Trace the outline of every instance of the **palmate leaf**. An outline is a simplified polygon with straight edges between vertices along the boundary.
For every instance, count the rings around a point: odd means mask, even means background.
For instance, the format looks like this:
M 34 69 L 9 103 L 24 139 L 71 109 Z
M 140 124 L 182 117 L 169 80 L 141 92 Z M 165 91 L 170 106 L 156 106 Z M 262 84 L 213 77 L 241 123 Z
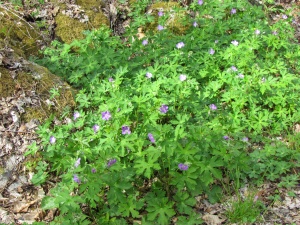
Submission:
M 158 224 L 162 225 L 166 225 L 170 224 L 170 219 L 175 213 L 174 209 L 172 208 L 174 203 L 170 202 L 168 202 L 168 198 L 152 198 L 151 201 L 148 202 L 148 206 L 146 210 L 148 211 L 147 219 L 151 221 L 155 221 L 153 220 L 157 219 Z
M 158 162 L 157 164 L 157 160 L 160 156 L 160 154 L 153 154 L 153 151 L 152 154 L 148 154 L 148 155 L 141 158 L 136 161 L 135 164 L 134 168 L 137 169 L 136 172 L 139 175 L 143 174 L 143 175 L 149 179 L 150 179 L 151 175 L 153 170 L 158 170 L 161 168 L 159 164 Z M 147 157 L 147 161 L 146 159 Z
M 143 207 L 144 203 L 144 201 L 143 199 L 137 200 L 136 197 L 137 196 L 129 195 L 126 202 L 123 202 L 118 205 L 118 212 L 123 215 L 121 216 L 128 217 L 130 216 L 130 213 L 133 218 L 137 218 L 140 214 L 138 210 L 139 210 Z

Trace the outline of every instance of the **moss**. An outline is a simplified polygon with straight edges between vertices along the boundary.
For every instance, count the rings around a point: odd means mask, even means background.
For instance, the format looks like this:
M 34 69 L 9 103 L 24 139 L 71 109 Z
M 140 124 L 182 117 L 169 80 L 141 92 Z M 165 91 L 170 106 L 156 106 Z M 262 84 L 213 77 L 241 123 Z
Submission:
M 104 1 L 100 0 L 101 1 L 97 0 L 77 0 L 76 2 L 78 6 L 79 4 L 82 8 L 89 9 L 103 7 L 105 6 L 104 3 L 105 5 Z
M 32 78 L 36 81 L 31 83 L 35 83 L 35 89 L 37 94 L 40 98 L 41 106 L 35 107 L 30 107 L 26 109 L 26 114 L 22 115 L 25 122 L 29 122 L 32 119 L 38 119 L 43 122 L 49 115 L 54 114 L 58 116 L 67 109 L 75 106 L 74 95 L 75 97 L 76 91 L 70 88 L 68 84 L 62 81 L 56 76 L 51 73 L 45 68 L 35 64 L 32 64 L 31 67 L 32 71 L 31 72 L 34 78 Z M 53 106 L 46 104 L 46 100 L 50 97 L 49 91 L 53 88 L 57 88 L 60 94 L 61 95 L 57 96 L 52 101 L 56 104 Z
M 18 16 L 16 12 L 12 11 L 12 9 L 5 9 L 4 7 L 0 9 L 0 39 L 2 39 L 2 44 L 12 47 L 16 53 L 23 57 L 27 58 L 32 55 L 37 55 L 40 48 L 36 41 L 43 39 L 40 33 L 39 34 L 39 29 L 28 23 L 22 19 L 22 16 Z
M 73 19 L 67 16 L 60 13 L 55 17 L 57 26 L 55 30 L 56 36 L 62 40 L 64 42 L 70 44 L 73 40 L 78 39 L 82 39 L 84 38 L 83 31 L 88 29 L 88 26 L 87 28 L 86 24 L 79 22 L 79 20 Z
M 0 166 L 0 175 L 2 175 L 5 171 L 5 169 L 4 168 Z
M 22 89 L 25 93 L 34 90 L 39 98 L 41 105 L 33 106 L 28 107 L 25 111 L 26 113 L 22 115 L 22 119 L 24 122 L 28 122 L 32 119 L 38 119 L 43 122 L 49 115 L 54 114 L 58 116 L 68 108 L 71 108 L 75 106 L 74 95 L 75 97 L 76 91 L 70 88 L 68 84 L 62 81 L 56 76 L 51 73 L 45 68 L 38 65 L 31 63 L 28 67 L 29 72 L 20 71 L 16 74 L 16 78 L 14 80 L 12 77 L 9 70 L 2 67 L 0 67 L 1 78 L 0 87 L 0 96 L 3 97 L 13 96 L 18 89 Z M 49 106 L 46 102 L 50 95 L 49 90 L 54 87 L 57 88 L 61 96 L 54 97 L 56 98 L 51 101 L 55 102 L 55 106 Z
M 11 76 L 10 72 L 9 70 L 2 67 L 0 67 L 0 80 L 1 78 L 0 87 L 0 97 L 4 97 L 12 96 L 14 93 L 15 87 L 15 83 Z
M 64 42 L 70 44 L 73 40 L 77 39 L 78 40 L 82 39 L 85 37 L 83 33 L 84 30 L 97 29 L 101 26 L 104 25 L 108 25 L 108 21 L 107 19 L 102 12 L 95 12 L 92 10 L 86 10 L 86 14 L 89 18 L 89 22 L 87 23 L 82 23 L 78 20 L 67 16 L 62 14 L 61 13 L 56 16 L 56 22 L 57 26 L 55 30 L 56 31 L 56 35 Z

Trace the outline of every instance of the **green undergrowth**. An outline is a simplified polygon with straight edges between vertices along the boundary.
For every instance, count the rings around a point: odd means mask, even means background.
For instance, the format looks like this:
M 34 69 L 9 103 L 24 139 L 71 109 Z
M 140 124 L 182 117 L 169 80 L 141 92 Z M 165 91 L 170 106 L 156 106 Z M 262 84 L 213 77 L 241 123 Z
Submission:
M 73 115 L 64 115 L 60 119 L 68 122 L 61 125 L 54 124 L 51 118 L 38 129 L 43 147 L 42 156 L 47 163 L 41 164 L 39 174 L 44 174 L 42 181 L 34 177 L 35 183 L 39 184 L 47 179 L 45 170 L 58 175 L 61 180 L 41 202 L 44 209 L 58 208 L 60 213 L 51 224 L 170 224 L 202 224 L 202 219 L 196 207 L 196 196 L 206 194 L 211 203 L 222 200 L 222 185 L 226 181 L 241 184 L 248 182 L 258 185 L 267 180 L 294 186 L 300 178 L 291 172 L 299 168 L 300 151 L 297 142 L 299 135 L 294 133 L 294 127 L 299 122 L 300 72 L 299 58 L 300 49 L 293 36 L 292 19 L 287 14 L 270 26 L 263 11 L 260 7 L 250 5 L 247 1 L 194 1 L 187 10 L 194 11 L 195 19 L 186 14 L 185 23 L 189 22 L 189 27 L 183 35 L 175 35 L 165 22 L 172 12 L 164 12 L 158 18 L 159 29 L 155 31 L 148 30 L 140 41 L 136 36 L 137 28 L 151 24 L 155 15 L 145 12 L 151 1 L 145 0 L 134 3 L 132 13 L 132 23 L 123 38 L 113 36 L 107 28 L 87 32 L 84 40 L 64 44 L 54 41 L 51 48 L 46 49 L 39 63 L 46 66 L 55 74 L 59 75 L 80 90 L 76 97 L 78 107 Z M 239 214 L 232 213 L 233 221 L 239 220 Z M 30 150 L 31 155 L 38 151 L 35 145 Z M 243 207 L 240 211 L 247 210 L 248 202 Z M 256 211 L 248 219 L 253 221 Z

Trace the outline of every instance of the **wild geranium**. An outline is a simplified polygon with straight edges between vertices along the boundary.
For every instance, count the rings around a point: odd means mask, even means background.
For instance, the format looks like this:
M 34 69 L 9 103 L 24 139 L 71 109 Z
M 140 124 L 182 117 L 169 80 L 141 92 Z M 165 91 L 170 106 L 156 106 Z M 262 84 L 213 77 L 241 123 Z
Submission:
M 56 142 L 56 138 L 53 136 L 51 136 L 49 140 L 50 144 L 54 144 Z
M 184 47 L 186 45 L 182 42 L 180 42 L 176 44 L 176 47 L 179 49 Z
M 179 77 L 180 81 L 185 81 L 187 78 L 188 77 L 184 74 L 181 74 Z
M 249 140 L 249 138 L 247 137 L 243 137 L 242 140 L 244 142 L 248 142 Z
M 188 165 L 181 163 L 179 165 L 178 163 L 178 168 L 183 171 L 185 171 L 190 167 Z
M 110 167 L 116 163 L 118 161 L 116 159 L 112 159 L 108 161 L 107 166 L 108 167 Z
M 259 35 L 260 34 L 260 30 L 256 29 L 255 32 L 256 35 Z
M 99 131 L 100 127 L 99 125 L 95 124 L 93 127 L 94 133 L 97 133 Z
M 151 142 L 154 143 L 155 143 L 155 140 L 153 134 L 149 133 L 148 132 L 148 137 Z
M 162 17 L 164 15 L 163 11 L 159 11 L 158 14 L 159 17 Z
M 160 31 L 164 29 L 165 28 L 161 25 L 158 25 L 157 29 Z
M 166 113 L 168 112 L 168 106 L 164 104 L 160 107 L 160 112 L 165 114 Z
M 75 112 L 73 115 L 73 119 L 75 120 L 79 118 L 80 116 L 79 112 Z
M 148 44 L 148 40 L 146 39 L 142 41 L 142 45 L 146 46 Z
M 102 119 L 105 120 L 109 120 L 111 117 L 111 115 L 109 111 L 104 111 L 106 112 L 102 112 Z
M 287 19 L 289 17 L 287 15 L 283 14 L 282 17 L 283 19 Z
M 297 123 L 297 112 L 288 101 L 300 98 L 298 88 L 298 58 L 299 46 L 293 43 L 293 30 L 288 22 L 280 17 L 278 22 L 269 26 L 267 16 L 263 16 L 264 10 L 258 7 L 252 8 L 248 0 L 230 1 L 194 1 L 185 8 L 175 9 L 158 18 L 156 10 L 154 17 L 144 13 L 153 1 L 136 1 L 131 9 L 132 21 L 121 38 L 115 36 L 108 27 L 86 32 L 87 38 L 70 44 L 56 43 L 42 59 L 54 74 L 60 75 L 81 91 L 76 97 L 77 107 L 71 114 L 70 124 L 55 125 L 50 119 L 38 130 L 44 145 L 40 152 L 46 165 L 37 167 L 39 183 L 46 170 L 50 169 L 61 178 L 56 186 L 41 204 L 46 207 L 59 208 L 60 213 L 55 220 L 61 224 L 123 224 L 142 215 L 142 224 L 169 224 L 176 216 L 178 224 L 202 224 L 201 218 L 194 211 L 196 202 L 195 197 L 202 193 L 208 194 L 209 200 L 218 201 L 215 196 L 221 196 L 222 173 L 227 174 L 233 181 L 250 180 L 258 176 L 261 182 L 270 174 L 280 177 L 277 166 L 283 167 L 282 171 L 288 171 L 297 160 L 288 156 L 289 147 L 275 138 Z M 246 148 L 251 140 L 249 134 L 258 142 L 265 143 L 260 150 L 253 148 L 248 152 Z M 283 164 L 279 163 L 280 153 L 269 156 L 268 151 L 281 148 L 285 153 Z M 135 38 L 138 27 L 145 28 L 145 37 L 139 40 Z M 77 110 L 81 115 L 74 123 L 73 114 Z M 275 165 L 269 173 L 264 163 Z M 63 121 L 67 120 L 65 113 L 59 117 Z M 281 33 L 280 37 L 272 34 L 274 30 Z M 287 111 L 289 116 L 282 116 L 282 111 Z M 161 31 L 155 30 L 160 23 Z M 275 75 L 285 72 L 284 77 Z M 236 15 L 230 14 L 234 7 Z M 176 14 L 176 25 L 172 20 Z M 149 181 L 154 181 L 149 189 Z M 155 31 L 150 30 L 153 23 Z M 275 139 L 270 144 L 270 137 Z
M 152 78 L 153 74 L 152 76 L 152 73 L 148 72 L 147 71 L 146 76 L 148 79 Z
M 231 10 L 231 14 L 236 14 L 236 12 L 237 12 L 235 8 L 234 8 L 232 9 Z
M 229 140 L 229 136 L 226 135 L 224 136 L 223 137 L 224 140 Z
M 122 128 L 122 133 L 123 135 L 127 134 L 131 134 L 131 131 L 129 126 L 123 125 Z
M 213 111 L 217 110 L 217 106 L 215 104 L 211 104 L 210 103 L 209 108 Z
M 73 181 L 79 184 L 81 182 L 78 176 L 76 175 L 77 174 L 73 175 Z
M 231 43 L 235 46 L 238 46 L 239 44 L 239 42 L 235 40 L 234 39 Z
M 240 73 L 237 75 L 238 78 L 243 79 L 244 77 L 244 75 Z
M 234 66 L 231 66 L 231 70 L 236 72 L 237 71 L 239 70 Z
M 80 164 L 81 158 L 79 158 L 75 161 L 74 166 L 76 169 Z

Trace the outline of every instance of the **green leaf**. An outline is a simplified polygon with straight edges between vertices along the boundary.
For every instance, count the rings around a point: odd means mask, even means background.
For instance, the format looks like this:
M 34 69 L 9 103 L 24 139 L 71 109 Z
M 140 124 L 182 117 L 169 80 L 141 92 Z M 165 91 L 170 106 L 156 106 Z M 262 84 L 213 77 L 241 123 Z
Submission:
M 173 208 L 172 208 L 174 203 L 168 202 L 168 199 L 166 198 L 163 198 L 159 199 L 153 199 L 147 203 L 148 207 L 146 209 L 148 212 L 147 218 L 151 221 L 153 221 L 157 219 L 158 223 L 159 224 L 164 225 L 168 225 L 170 224 L 170 220 L 173 215 L 175 215 L 175 212 Z
M 55 197 L 53 197 L 47 196 L 43 198 L 41 204 L 41 205 L 44 210 L 58 208 L 59 205 L 56 202 L 56 201 Z

